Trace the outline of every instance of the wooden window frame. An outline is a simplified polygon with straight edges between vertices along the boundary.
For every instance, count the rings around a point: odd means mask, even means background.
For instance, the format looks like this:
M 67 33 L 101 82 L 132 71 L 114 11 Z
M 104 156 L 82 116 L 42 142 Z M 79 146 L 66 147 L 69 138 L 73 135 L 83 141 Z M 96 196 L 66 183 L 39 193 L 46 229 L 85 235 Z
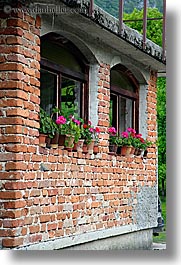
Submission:
M 57 101 L 56 103 L 58 108 L 61 108 L 60 104 L 61 100 L 61 94 L 60 90 L 61 86 L 61 82 L 62 76 L 65 77 L 81 82 L 81 84 L 84 86 L 82 87 L 81 100 L 82 104 L 81 109 L 81 119 L 82 117 L 85 121 L 86 123 L 88 120 L 88 105 L 89 101 L 88 94 L 89 96 L 88 90 L 88 86 L 89 78 L 88 74 L 89 68 L 86 64 L 85 67 L 85 73 L 76 72 L 60 64 L 58 64 L 49 60 L 45 58 L 41 58 L 40 63 L 41 68 L 51 72 L 54 73 L 56 73 L 58 77 L 57 88 L 56 86 Z
M 137 81 L 131 72 L 125 67 L 121 65 L 116 69 L 113 68 L 113 70 L 115 70 L 128 77 L 128 78 L 131 82 L 135 91 L 135 92 L 127 90 L 122 87 L 119 87 L 113 84 L 113 86 L 111 83 L 110 95 L 115 95 L 119 97 L 127 98 L 132 100 L 133 107 L 132 116 L 132 127 L 135 127 L 135 129 L 138 133 L 139 131 L 139 85 Z M 118 129 L 120 127 L 119 124 L 120 120 L 118 108 L 119 102 L 117 102 L 117 110 L 113 110 L 118 113 L 114 113 L 115 117 L 116 117 L 116 121 L 114 121 L 114 123 Z

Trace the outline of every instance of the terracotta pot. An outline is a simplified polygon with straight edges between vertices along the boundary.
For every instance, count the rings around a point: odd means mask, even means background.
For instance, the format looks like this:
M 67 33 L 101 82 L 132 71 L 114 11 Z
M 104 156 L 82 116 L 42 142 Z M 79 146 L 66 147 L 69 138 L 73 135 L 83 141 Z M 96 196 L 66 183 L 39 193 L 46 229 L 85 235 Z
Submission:
M 65 144 L 65 135 L 59 134 L 59 138 L 58 143 L 59 146 L 64 146 Z
M 148 152 L 147 148 L 144 152 L 143 157 L 146 158 L 148 153 Z
M 51 139 L 48 135 L 46 138 L 46 145 L 49 149 L 51 146 Z
M 133 146 L 122 146 L 121 149 L 121 155 L 123 156 L 127 156 L 131 153 L 132 147 Z
M 99 153 L 99 146 L 96 144 L 95 143 L 93 150 L 94 155 L 95 154 Z
M 65 149 L 69 150 L 67 151 L 72 151 L 74 144 L 74 136 L 72 135 L 66 135 L 65 138 Z
M 137 156 L 139 156 L 143 154 L 144 150 L 137 148 L 136 147 L 134 155 L 135 154 Z
M 132 148 L 130 154 L 133 155 L 134 155 L 135 151 L 135 147 L 132 146 Z
M 46 147 L 46 139 L 47 135 L 45 134 L 39 134 L 39 145 L 42 147 Z
M 109 153 L 112 154 L 116 154 L 118 146 L 115 144 L 110 144 L 109 147 Z
M 92 140 L 91 143 L 87 144 L 88 153 L 91 154 L 93 154 L 94 142 L 96 141 Z
M 59 135 L 57 132 L 51 140 L 50 144 L 51 148 L 58 148 L 58 145 Z
M 83 148 L 84 139 L 79 139 L 77 143 L 74 143 L 73 151 L 75 151 L 82 152 Z
M 87 143 L 86 145 L 84 142 L 83 147 L 83 151 L 82 152 L 86 154 L 87 153 L 88 153 Z
M 121 146 L 118 146 L 117 149 L 117 154 L 120 155 L 121 155 Z

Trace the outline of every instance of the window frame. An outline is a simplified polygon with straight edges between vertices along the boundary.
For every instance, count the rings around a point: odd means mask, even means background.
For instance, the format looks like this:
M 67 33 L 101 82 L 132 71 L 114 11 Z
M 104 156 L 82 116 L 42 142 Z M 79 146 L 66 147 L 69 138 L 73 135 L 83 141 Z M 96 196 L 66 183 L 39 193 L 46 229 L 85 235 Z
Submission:
M 111 78 L 110 81 L 110 99 L 112 95 L 113 96 L 117 96 L 118 98 L 116 105 L 117 104 L 116 108 L 114 107 L 115 108 L 114 113 L 116 112 L 116 121 L 114 119 L 114 124 L 118 130 L 119 127 L 120 129 L 120 114 L 118 110 L 119 108 L 119 103 L 120 97 L 130 99 L 132 100 L 132 110 L 133 108 L 132 115 L 132 128 L 134 128 L 138 133 L 139 131 L 139 84 L 138 82 L 131 72 L 125 67 L 121 65 L 114 67 L 110 70 L 114 70 L 121 74 L 126 76 L 132 84 L 134 91 L 135 92 L 127 90 L 120 86 L 117 86 L 113 84 L 111 84 Z
M 88 65 L 85 65 L 85 73 L 76 72 L 60 64 L 53 62 L 46 58 L 41 57 L 40 64 L 40 69 L 43 69 L 51 72 L 57 74 L 58 78 L 57 87 L 55 88 L 56 90 L 56 104 L 59 109 L 61 109 L 61 82 L 62 76 L 66 78 L 69 78 L 82 83 L 83 87 L 82 86 L 81 100 L 82 104 L 81 109 L 81 118 L 82 118 L 86 121 L 88 121 L 88 104 L 89 100 L 88 95 L 88 90 L 89 74 L 88 76 L 89 69 Z

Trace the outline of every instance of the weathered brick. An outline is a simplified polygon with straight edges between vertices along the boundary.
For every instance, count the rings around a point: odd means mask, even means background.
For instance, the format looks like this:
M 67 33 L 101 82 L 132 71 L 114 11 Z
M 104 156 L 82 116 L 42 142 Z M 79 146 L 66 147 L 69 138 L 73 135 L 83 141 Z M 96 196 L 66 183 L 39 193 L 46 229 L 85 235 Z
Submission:
M 2 240 L 2 243 L 3 247 L 14 247 L 22 245 L 24 241 L 24 238 L 23 238 L 17 237 L 19 238 L 6 238 Z

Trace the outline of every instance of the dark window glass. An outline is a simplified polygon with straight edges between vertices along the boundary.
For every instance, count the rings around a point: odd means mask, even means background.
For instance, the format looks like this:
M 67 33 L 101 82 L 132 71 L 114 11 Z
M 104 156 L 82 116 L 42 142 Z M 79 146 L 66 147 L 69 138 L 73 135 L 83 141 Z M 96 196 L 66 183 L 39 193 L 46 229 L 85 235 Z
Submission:
M 42 38 L 41 47 L 41 60 L 40 93 L 40 104 L 43 109 L 49 114 L 51 114 L 52 108 L 57 107 L 61 110 L 62 115 L 68 116 L 76 114 L 78 118 L 81 117 L 87 120 L 88 112 L 88 75 L 87 62 L 85 61 L 83 56 L 77 48 L 69 41 L 65 38 L 51 33 Z
M 55 107 L 57 99 L 56 90 L 56 89 L 58 85 L 58 75 L 49 71 L 42 69 L 41 68 L 40 74 L 41 92 L 41 99 L 40 106 L 50 115 L 52 111 L 52 108 Z
M 115 69 L 111 70 L 111 91 L 110 112 L 110 126 L 111 126 L 115 127 L 118 131 L 119 133 L 126 130 L 126 128 L 130 127 L 135 128 L 138 132 L 138 116 L 139 118 L 138 111 L 138 95 L 137 91 L 138 87 L 136 87 L 134 83 L 128 78 L 130 77 L 126 74 L 130 71 L 123 71 L 118 68 L 119 69 Z

